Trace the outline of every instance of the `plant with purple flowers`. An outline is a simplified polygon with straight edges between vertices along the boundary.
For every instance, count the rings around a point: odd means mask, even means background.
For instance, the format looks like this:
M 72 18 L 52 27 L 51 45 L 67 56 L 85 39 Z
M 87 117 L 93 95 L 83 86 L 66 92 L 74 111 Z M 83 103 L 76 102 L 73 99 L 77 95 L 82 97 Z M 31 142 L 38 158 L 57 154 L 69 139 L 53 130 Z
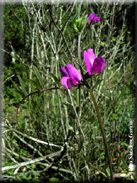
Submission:
M 87 87 L 93 101 L 97 115 L 98 120 L 100 125 L 101 131 L 103 137 L 104 143 L 105 148 L 108 159 L 109 169 L 110 167 L 111 180 L 113 180 L 113 174 L 112 167 L 111 163 L 109 150 L 105 133 L 99 110 L 98 105 L 96 101 L 95 97 L 91 89 L 91 88 L 85 80 L 92 76 L 91 75 L 99 73 L 105 68 L 105 60 L 103 57 L 99 56 L 96 57 L 94 53 L 92 48 L 90 48 L 86 51 L 85 49 L 84 52 L 84 60 L 86 67 L 88 73 L 84 74 L 83 71 L 81 64 L 80 51 L 80 41 L 82 32 L 80 32 L 78 36 L 78 57 L 79 67 L 81 71 L 81 75 L 80 73 L 75 67 L 70 64 L 68 64 L 64 67 L 61 67 L 60 70 L 62 76 L 61 83 L 64 88 L 68 90 L 72 88 L 74 86 L 79 84 L 79 90 L 80 88 L 80 83 L 81 83 Z M 88 22 L 95 23 L 93 22 L 98 22 L 100 21 L 100 17 L 97 17 L 96 14 L 90 14 L 88 18 Z M 82 79 L 83 76 L 83 81 Z M 82 128 L 81 131 L 82 133 Z M 84 134 L 83 137 L 84 139 Z M 82 78 L 81 76 L 82 74 Z M 73 104 L 73 101 L 72 102 Z
M 99 108 L 92 90 L 92 86 L 90 86 L 87 80 L 87 79 L 92 78 L 92 75 L 101 73 L 104 70 L 106 62 L 104 58 L 100 56 L 96 57 L 94 52 L 92 48 L 87 49 L 87 50 L 88 51 L 84 50 L 83 55 L 85 64 L 87 71 L 84 75 L 84 70 L 81 63 L 81 50 L 80 46 L 81 40 L 81 36 L 86 26 L 87 22 L 95 23 L 100 21 L 100 17 L 97 17 L 96 14 L 90 14 L 87 21 L 86 19 L 85 23 L 82 18 L 77 19 L 74 24 L 74 28 L 78 35 L 78 63 L 80 70 L 80 72 L 72 65 L 69 63 L 63 67 L 60 68 L 60 72 L 62 76 L 61 81 L 61 85 L 67 90 L 70 97 L 71 102 L 74 109 L 75 115 L 77 118 L 77 120 L 75 124 L 76 128 L 78 127 L 79 128 L 75 130 L 82 136 L 82 142 L 81 140 L 84 149 L 83 150 L 84 156 L 86 153 L 86 142 L 85 135 L 81 127 L 80 118 L 78 113 L 74 106 L 74 103 L 70 93 L 70 89 L 76 86 L 78 86 L 77 88 L 78 98 L 80 98 L 80 90 L 82 85 L 86 85 L 88 92 L 89 92 L 95 108 L 97 116 L 98 121 L 101 129 L 101 133 L 103 138 L 104 144 L 105 149 L 108 160 L 109 169 L 110 169 L 111 180 L 113 180 L 113 174 L 111 162 L 110 157 L 109 148 L 107 142 L 103 125 L 101 117 L 99 110 Z M 58 82 L 58 78 L 52 74 L 53 77 L 57 84 L 55 87 L 42 89 L 41 92 L 60 89 Z M 30 94 L 26 96 L 30 96 L 31 94 Z M 33 94 L 38 92 L 36 92 L 32 93 Z

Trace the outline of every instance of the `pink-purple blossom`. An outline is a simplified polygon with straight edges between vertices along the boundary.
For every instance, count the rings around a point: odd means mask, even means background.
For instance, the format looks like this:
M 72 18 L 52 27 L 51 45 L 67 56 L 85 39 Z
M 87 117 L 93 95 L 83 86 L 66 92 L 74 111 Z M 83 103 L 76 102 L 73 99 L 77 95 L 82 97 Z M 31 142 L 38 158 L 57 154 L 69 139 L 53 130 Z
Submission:
M 88 18 L 88 22 L 95 23 L 95 22 L 99 22 L 101 18 L 99 16 L 98 18 L 96 14 L 90 14 Z
M 67 64 L 65 67 L 61 67 L 60 70 L 62 76 L 61 83 L 63 87 L 67 89 L 71 89 L 74 85 L 78 85 L 78 81 L 79 82 L 82 80 L 80 72 L 72 65 L 71 64 Z
M 90 50 L 89 48 L 87 52 L 85 49 L 84 54 L 84 61 L 89 75 L 91 75 L 95 73 L 100 73 L 105 67 L 105 59 L 102 57 L 101 56 L 95 57 L 95 54 L 93 53 L 93 49 L 90 48 Z

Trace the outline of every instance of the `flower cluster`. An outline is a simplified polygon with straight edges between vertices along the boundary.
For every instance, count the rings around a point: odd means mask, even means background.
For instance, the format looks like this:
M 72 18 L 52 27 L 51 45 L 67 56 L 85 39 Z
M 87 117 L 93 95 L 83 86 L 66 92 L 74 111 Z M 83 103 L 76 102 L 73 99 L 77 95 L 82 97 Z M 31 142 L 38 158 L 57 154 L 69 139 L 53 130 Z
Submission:
M 62 76 L 61 83 L 63 87 L 67 89 L 71 89 L 74 85 L 78 85 L 79 82 L 81 82 L 82 78 L 79 71 L 73 66 L 71 64 L 67 64 L 65 67 L 61 67 L 60 70 Z M 95 74 L 96 73 L 100 73 L 105 67 L 105 59 L 102 57 L 101 56 L 95 57 L 95 54 L 93 53 L 93 49 L 89 48 L 87 52 L 85 49 L 84 54 L 84 61 L 89 75 Z
M 99 22 L 100 21 L 100 17 L 97 17 L 96 14 L 90 14 L 88 18 L 88 22 L 95 23 L 95 22 Z
M 84 60 L 89 77 L 90 76 L 93 74 L 100 73 L 105 67 L 105 59 L 103 57 L 99 56 L 95 57 L 95 55 L 93 51 L 94 50 L 90 48 L 86 51 L 85 49 L 84 52 Z M 61 67 L 60 70 L 62 76 L 61 83 L 63 87 L 67 89 L 71 89 L 73 86 L 78 85 L 79 81 L 80 83 L 82 79 L 80 72 L 73 66 L 74 65 L 68 64 L 64 67 Z M 93 22 L 98 22 L 100 21 L 100 17 L 97 17 L 96 14 L 90 14 L 88 18 L 88 22 L 95 23 Z

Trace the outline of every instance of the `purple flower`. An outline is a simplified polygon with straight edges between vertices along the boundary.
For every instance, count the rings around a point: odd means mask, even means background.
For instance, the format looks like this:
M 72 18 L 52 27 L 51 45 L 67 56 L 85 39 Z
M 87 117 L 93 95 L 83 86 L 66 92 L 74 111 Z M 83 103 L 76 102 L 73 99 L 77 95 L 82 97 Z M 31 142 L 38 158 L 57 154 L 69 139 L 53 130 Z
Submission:
M 80 73 L 79 72 L 75 67 L 70 64 L 68 64 L 64 67 L 61 67 L 60 70 L 62 76 L 61 83 L 63 87 L 67 89 L 71 89 L 73 86 L 74 85 L 78 85 L 78 82 L 80 82 L 82 78 L 81 77 Z
M 99 22 L 100 21 L 100 17 L 97 17 L 96 14 L 90 14 L 88 18 L 88 22 L 95 23 L 95 22 Z
M 93 49 L 90 48 L 90 50 L 89 48 L 87 52 L 85 49 L 84 54 L 84 61 L 89 75 L 91 75 L 95 73 L 100 73 L 105 67 L 105 59 L 99 56 L 97 57 L 96 58 L 94 52 L 93 54 Z

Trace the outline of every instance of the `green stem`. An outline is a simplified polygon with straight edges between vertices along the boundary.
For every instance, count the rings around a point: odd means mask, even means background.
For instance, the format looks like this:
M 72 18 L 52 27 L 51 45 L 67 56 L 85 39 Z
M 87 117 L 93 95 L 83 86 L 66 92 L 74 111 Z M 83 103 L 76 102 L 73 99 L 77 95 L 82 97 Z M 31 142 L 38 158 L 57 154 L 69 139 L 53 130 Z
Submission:
M 84 74 L 83 71 L 81 64 L 81 54 L 80 56 L 81 50 L 80 46 L 81 38 L 81 34 L 79 34 L 78 37 L 78 61 L 81 73 L 83 79 Z
M 109 153 L 109 149 L 106 138 L 105 133 L 103 126 L 102 119 L 101 121 L 101 116 L 99 110 L 98 105 L 95 98 L 93 93 L 91 89 L 89 89 L 89 91 L 91 95 L 91 97 L 93 101 L 97 115 L 98 120 L 101 128 L 101 132 L 102 134 L 105 147 L 106 153 L 108 158 L 108 162 L 110 170 L 111 178 L 112 182 L 114 180 L 113 177 L 113 172 L 111 162 Z

